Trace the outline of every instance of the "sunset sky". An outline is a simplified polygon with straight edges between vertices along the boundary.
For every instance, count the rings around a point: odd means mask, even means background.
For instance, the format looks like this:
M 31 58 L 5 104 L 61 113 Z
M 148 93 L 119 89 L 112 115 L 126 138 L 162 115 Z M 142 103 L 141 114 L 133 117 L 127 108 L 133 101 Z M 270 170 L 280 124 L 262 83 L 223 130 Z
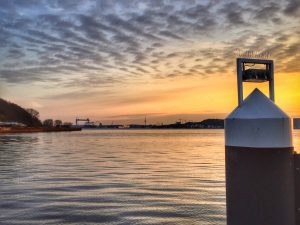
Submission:
M 292 116 L 300 116 L 300 0 L 271 1 L 261 0 L 235 1 L 173 0 L 43 0 L 0 0 L 0 97 L 18 104 L 26 108 L 35 108 L 41 113 L 41 119 L 51 118 L 74 122 L 76 117 L 87 117 L 96 121 L 122 123 L 142 123 L 146 114 L 149 123 L 174 122 L 180 119 L 198 121 L 205 118 L 224 118 L 237 104 L 236 72 L 235 67 L 237 52 L 250 51 L 269 52 L 275 63 L 275 93 L 276 103 Z M 247 95 L 253 89 L 254 85 L 245 85 Z M 263 90 L 267 91 L 267 85 L 260 84 Z

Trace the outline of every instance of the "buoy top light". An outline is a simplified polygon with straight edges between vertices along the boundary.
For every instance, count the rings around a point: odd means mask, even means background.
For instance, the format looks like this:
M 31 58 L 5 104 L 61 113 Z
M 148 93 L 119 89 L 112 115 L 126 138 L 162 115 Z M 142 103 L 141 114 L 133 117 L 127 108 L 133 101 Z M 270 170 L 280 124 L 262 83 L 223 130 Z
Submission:
M 269 81 L 270 77 L 270 73 L 269 70 L 265 69 L 258 69 L 253 68 L 249 69 L 244 69 L 243 72 L 243 81 L 246 82 L 254 82 L 258 83 L 265 82 Z
M 237 58 L 237 65 L 238 87 L 238 95 L 239 107 L 243 102 L 243 82 L 254 82 L 256 83 L 269 82 L 269 92 L 270 98 L 273 102 L 274 100 L 274 69 L 273 60 L 259 59 L 241 58 Z

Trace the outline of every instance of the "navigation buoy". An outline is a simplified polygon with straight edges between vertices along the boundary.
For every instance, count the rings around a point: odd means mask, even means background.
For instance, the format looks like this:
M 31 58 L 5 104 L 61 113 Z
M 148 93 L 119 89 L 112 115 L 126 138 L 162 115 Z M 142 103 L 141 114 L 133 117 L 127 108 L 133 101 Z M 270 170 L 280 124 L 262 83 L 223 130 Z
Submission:
M 270 99 L 257 89 L 256 89 L 244 100 L 239 97 L 239 105 L 225 120 L 226 184 L 227 220 L 227 225 L 295 225 L 295 204 L 294 157 L 292 139 L 291 118 L 284 112 Z M 274 98 L 274 83 L 272 83 L 270 97 Z M 238 74 L 242 75 L 241 69 L 244 68 L 238 65 Z M 247 59 L 238 59 L 238 63 L 240 62 L 247 63 Z M 273 74 L 270 74 L 269 79 L 273 79 Z M 273 61 L 267 60 L 272 64 L 271 68 L 273 68 Z M 242 79 L 240 79 L 239 85 L 242 85 Z M 255 63 L 261 63 L 257 59 Z M 267 63 L 264 59 L 262 64 Z M 238 90 L 243 90 L 240 86 Z

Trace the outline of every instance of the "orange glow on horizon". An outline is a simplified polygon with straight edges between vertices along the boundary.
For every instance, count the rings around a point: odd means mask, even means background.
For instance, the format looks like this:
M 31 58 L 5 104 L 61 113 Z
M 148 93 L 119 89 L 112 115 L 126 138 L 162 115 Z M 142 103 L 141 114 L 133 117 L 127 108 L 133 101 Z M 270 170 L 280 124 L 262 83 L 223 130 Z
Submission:
M 234 70 L 229 74 L 215 74 L 204 77 L 195 75 L 188 77 L 177 77 L 170 79 L 149 79 L 140 84 L 132 83 L 121 88 L 115 87 L 115 92 L 103 99 L 101 95 L 97 93 L 82 99 L 76 99 L 76 102 L 55 98 L 37 102 L 43 106 L 39 109 L 42 119 L 51 118 L 59 118 L 63 120 L 71 121 L 78 116 L 88 117 L 93 120 L 97 120 L 105 122 L 120 121 L 127 123 L 134 121 L 142 122 L 146 114 L 150 122 L 170 122 L 178 119 L 178 115 L 183 115 L 183 119 L 190 120 L 199 120 L 207 118 L 223 118 L 233 110 L 237 105 L 237 87 L 236 72 Z M 300 117 L 300 77 L 298 73 L 275 73 L 275 103 L 292 117 Z M 268 84 L 264 83 L 260 84 L 244 83 L 244 98 L 248 96 L 256 86 L 268 96 Z M 18 103 L 18 98 L 14 99 L 7 99 Z M 173 118 L 168 121 L 168 117 Z M 30 104 L 38 104 L 34 102 Z

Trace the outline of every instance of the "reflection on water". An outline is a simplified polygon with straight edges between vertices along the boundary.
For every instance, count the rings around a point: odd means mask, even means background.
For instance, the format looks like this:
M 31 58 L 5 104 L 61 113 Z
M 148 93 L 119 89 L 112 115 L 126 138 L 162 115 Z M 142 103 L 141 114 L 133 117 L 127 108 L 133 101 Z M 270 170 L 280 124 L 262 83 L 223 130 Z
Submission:
M 53 133 L 0 135 L 0 224 L 148 224 L 205 224 L 225 225 L 224 153 L 224 146 L 223 131 L 219 130 L 101 130 L 69 133 Z M 300 133 L 297 132 L 294 139 L 299 148 Z

